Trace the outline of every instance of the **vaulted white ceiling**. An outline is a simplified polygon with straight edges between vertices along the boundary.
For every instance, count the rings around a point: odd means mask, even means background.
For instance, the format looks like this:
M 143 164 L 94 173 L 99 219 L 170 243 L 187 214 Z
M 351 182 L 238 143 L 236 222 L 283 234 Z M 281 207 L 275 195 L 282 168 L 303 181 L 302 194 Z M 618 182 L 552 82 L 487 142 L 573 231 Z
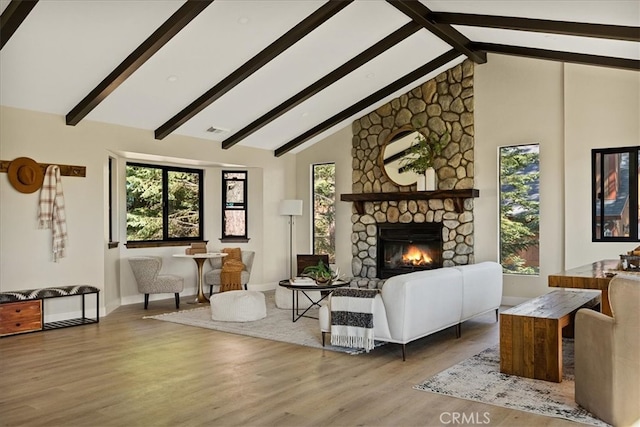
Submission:
M 90 120 L 146 129 L 160 139 L 172 134 L 205 138 L 232 150 L 234 144 L 274 151 L 277 155 L 301 150 L 402 93 L 470 56 L 479 64 L 486 60 L 485 51 L 638 70 L 640 66 L 640 1 L 636 0 L 468 0 L 410 0 L 406 1 L 358 0 L 345 2 L 310 0 L 216 0 L 212 2 L 171 0 L 41 0 L 25 13 L 23 2 L 0 0 L 2 19 L 2 48 L 0 52 L 0 101 L 2 105 L 62 115 L 77 127 Z M 155 43 L 160 47 L 143 55 L 123 74 L 122 65 L 132 53 L 144 51 L 145 41 L 176 13 L 180 14 L 197 3 L 200 10 L 182 16 L 175 35 Z M 352 59 L 389 36 L 395 38 L 378 54 L 340 73 Z M 91 94 L 112 72 L 117 74 L 106 90 L 95 96 Z M 315 24 L 304 31 L 299 28 L 313 19 Z M 324 77 L 338 69 L 336 78 Z M 211 126 L 220 132 L 206 132 Z M 17 21 L 17 30 L 9 29 Z

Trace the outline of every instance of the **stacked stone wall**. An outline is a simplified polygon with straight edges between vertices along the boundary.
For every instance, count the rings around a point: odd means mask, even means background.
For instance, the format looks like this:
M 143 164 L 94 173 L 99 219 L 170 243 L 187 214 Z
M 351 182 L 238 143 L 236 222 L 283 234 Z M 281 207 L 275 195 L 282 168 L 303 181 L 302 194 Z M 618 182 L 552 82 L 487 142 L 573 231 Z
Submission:
M 448 132 L 452 139 L 436 159 L 434 166 L 437 176 L 437 185 L 439 190 L 472 189 L 474 182 L 474 168 L 473 61 L 466 61 L 448 70 L 353 122 L 352 157 L 352 193 L 404 192 L 417 190 L 415 184 L 407 186 L 398 185 L 389 178 L 383 169 L 382 152 L 389 135 L 401 128 L 409 126 L 427 135 L 434 133 L 441 136 Z M 374 202 L 365 203 L 365 213 L 361 215 L 353 211 L 352 220 L 352 273 L 356 278 L 370 279 L 377 284 L 376 277 L 377 223 L 404 223 L 443 222 L 443 266 L 449 266 L 473 263 L 473 199 L 465 199 L 463 212 L 457 213 L 452 199 L 427 199 Z

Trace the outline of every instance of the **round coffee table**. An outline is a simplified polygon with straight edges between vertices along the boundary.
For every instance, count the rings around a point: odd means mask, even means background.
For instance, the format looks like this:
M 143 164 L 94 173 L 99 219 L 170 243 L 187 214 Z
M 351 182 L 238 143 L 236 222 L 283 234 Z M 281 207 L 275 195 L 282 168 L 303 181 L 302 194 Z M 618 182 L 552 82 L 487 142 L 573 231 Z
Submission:
M 290 279 L 279 281 L 279 286 L 292 290 L 292 321 L 295 322 L 302 317 L 317 319 L 317 317 L 306 315 L 309 310 L 314 307 L 321 307 L 320 303 L 337 288 L 349 286 L 349 282 L 338 280 L 331 283 L 322 285 L 305 283 L 296 283 Z M 312 303 L 300 314 L 298 307 L 300 292 Z M 306 291 L 325 291 L 320 293 L 321 297 L 316 300 L 309 296 Z

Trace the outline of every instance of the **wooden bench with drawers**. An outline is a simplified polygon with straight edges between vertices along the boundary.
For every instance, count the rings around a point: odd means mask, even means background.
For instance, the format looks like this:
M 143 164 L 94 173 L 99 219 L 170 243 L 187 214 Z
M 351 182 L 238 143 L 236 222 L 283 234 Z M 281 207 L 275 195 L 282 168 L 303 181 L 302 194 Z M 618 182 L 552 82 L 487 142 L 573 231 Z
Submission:
M 15 291 L 0 292 L 0 337 L 17 334 L 91 324 L 99 322 L 99 295 L 100 289 L 92 286 L 80 285 Z M 45 323 L 45 303 L 47 299 L 73 296 L 82 296 L 82 317 Z M 96 294 L 96 318 L 87 318 L 85 312 L 85 297 L 89 294 Z

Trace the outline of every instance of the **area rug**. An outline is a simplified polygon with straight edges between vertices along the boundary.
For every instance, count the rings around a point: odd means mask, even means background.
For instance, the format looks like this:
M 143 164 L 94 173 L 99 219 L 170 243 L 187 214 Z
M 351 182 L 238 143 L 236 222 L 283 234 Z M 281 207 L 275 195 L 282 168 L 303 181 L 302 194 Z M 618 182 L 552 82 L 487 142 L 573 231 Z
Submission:
M 416 389 L 508 408 L 515 409 L 547 416 L 561 418 L 580 423 L 597 426 L 609 426 L 576 404 L 574 398 L 574 390 L 573 339 L 563 339 L 563 382 L 557 383 L 532 379 L 500 373 L 499 358 L 499 346 L 490 348 L 442 372 L 414 387 Z
M 230 322 L 212 321 L 211 316 L 211 310 L 209 305 L 194 309 L 143 317 L 147 319 L 153 319 L 225 332 L 283 342 L 333 351 L 342 352 L 350 354 L 362 354 L 363 350 L 334 346 L 330 346 L 330 336 L 325 337 L 327 343 L 323 348 L 318 319 L 303 317 L 293 323 L 291 309 L 278 309 L 275 304 L 275 291 L 267 291 L 265 295 L 267 314 L 266 318 L 250 322 Z M 307 314 L 317 317 L 319 309 L 311 309 Z

